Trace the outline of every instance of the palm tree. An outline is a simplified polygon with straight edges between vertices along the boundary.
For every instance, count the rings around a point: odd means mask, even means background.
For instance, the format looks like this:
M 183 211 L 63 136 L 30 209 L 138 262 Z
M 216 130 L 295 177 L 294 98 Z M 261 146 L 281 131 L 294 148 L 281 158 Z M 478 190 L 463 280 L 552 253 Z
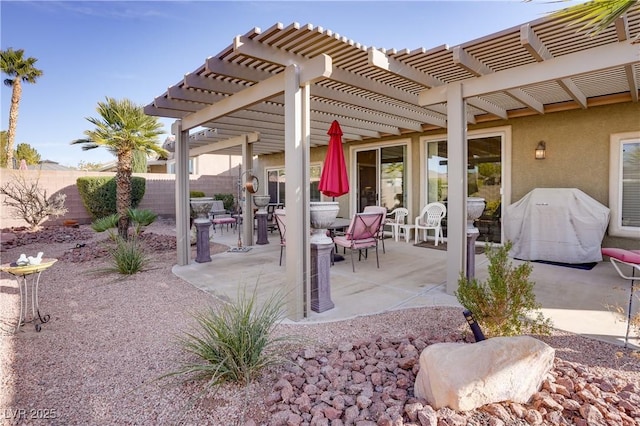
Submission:
M 71 144 L 83 144 L 82 149 L 88 150 L 103 146 L 117 157 L 116 188 L 116 211 L 119 216 L 118 233 L 124 240 L 128 238 L 129 217 L 126 213 L 131 206 L 131 186 L 132 164 L 134 152 L 139 151 L 149 154 L 154 153 L 169 155 L 157 142 L 157 137 L 164 133 L 158 119 L 144 114 L 142 107 L 134 104 L 129 99 L 117 100 L 107 97 L 105 102 L 98 102 L 97 110 L 101 118 L 85 118 L 97 128 L 85 131 L 86 138 L 72 141 Z
M 581 25 L 580 30 L 589 29 L 589 32 L 594 35 L 606 28 L 629 9 L 640 3 L 640 0 L 592 0 L 580 4 L 562 9 L 552 13 L 551 15 L 562 19 L 568 21 L 570 25 Z
M 0 61 L 1 71 L 10 77 L 4 80 L 5 85 L 12 87 L 12 95 L 9 116 L 6 152 L 6 166 L 12 168 L 13 166 L 13 155 L 19 105 L 22 95 L 22 82 L 31 83 L 35 83 L 38 78 L 43 75 L 43 72 L 34 66 L 37 59 L 32 57 L 24 58 L 24 49 L 14 50 L 11 47 L 6 50 L 0 51 Z

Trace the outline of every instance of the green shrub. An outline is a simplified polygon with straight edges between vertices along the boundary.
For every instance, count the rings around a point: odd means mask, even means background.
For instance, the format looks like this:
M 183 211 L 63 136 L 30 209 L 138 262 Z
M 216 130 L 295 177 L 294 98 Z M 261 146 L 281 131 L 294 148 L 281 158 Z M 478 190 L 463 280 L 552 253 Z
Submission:
M 128 209 L 128 215 L 132 222 L 134 226 L 134 231 L 136 236 L 140 234 L 145 227 L 151 224 L 156 220 L 158 215 L 152 211 L 147 209 Z
M 235 198 L 233 194 L 229 193 L 220 193 L 218 194 L 214 194 L 214 199 L 217 200 L 222 200 L 223 202 L 224 209 L 227 211 L 232 211 L 234 206 Z
M 190 198 L 200 198 L 205 197 L 205 193 L 201 191 L 190 191 Z
M 277 293 L 258 308 L 255 289 L 251 296 L 239 295 L 238 300 L 231 303 L 225 303 L 215 310 L 211 308 L 194 316 L 197 322 L 196 330 L 180 338 L 183 348 L 188 352 L 195 355 L 200 361 L 185 363 L 180 370 L 168 375 L 185 375 L 208 380 L 207 387 L 215 387 L 227 381 L 237 382 L 247 385 L 263 368 L 284 362 L 286 353 L 291 348 L 286 344 L 295 340 L 290 336 L 274 337 L 272 333 L 275 327 L 282 319 L 283 298 Z
M 117 212 L 116 207 L 116 183 L 114 177 L 79 177 L 76 182 L 79 194 L 84 205 L 92 219 L 96 219 L 108 216 Z M 131 195 L 131 208 L 137 208 L 145 193 L 146 180 L 142 177 L 133 176 L 131 182 L 132 186 Z
M 543 317 L 539 310 L 541 306 L 536 302 L 533 290 L 535 283 L 529 280 L 529 276 L 533 269 L 529 261 L 514 268 L 507 256 L 513 244 L 509 241 L 502 247 L 494 247 L 488 245 L 486 255 L 489 261 L 488 273 L 489 277 L 486 281 L 480 282 L 475 278 L 469 280 L 461 274 L 455 294 L 462 306 L 471 311 L 487 336 L 509 336 L 522 334 L 528 332 L 536 334 L 548 334 L 551 326 L 550 320 Z
M 127 275 L 131 275 L 139 272 L 148 264 L 149 260 L 137 238 L 133 237 L 126 241 L 118 236 L 115 240 L 115 247 L 110 250 L 112 266 L 110 270 L 119 272 L 120 274 Z
M 115 239 L 117 232 L 116 233 L 119 219 L 119 215 L 115 212 L 114 214 L 107 216 L 94 220 L 91 224 L 91 228 L 95 231 L 99 233 L 106 231 L 108 231 L 111 239 Z

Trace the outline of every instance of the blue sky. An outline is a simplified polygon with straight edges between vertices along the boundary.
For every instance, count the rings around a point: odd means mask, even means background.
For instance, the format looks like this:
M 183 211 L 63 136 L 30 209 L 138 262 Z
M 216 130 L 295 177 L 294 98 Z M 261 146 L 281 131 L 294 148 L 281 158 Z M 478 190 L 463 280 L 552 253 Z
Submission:
M 140 105 L 146 105 L 189 72 L 202 65 L 207 57 L 215 55 L 232 43 L 233 37 L 247 32 L 254 27 L 266 29 L 278 22 L 288 25 L 293 22 L 321 26 L 366 46 L 402 49 L 431 48 L 444 44 L 451 46 L 542 17 L 549 12 L 571 4 L 542 1 L 419 1 L 397 2 L 384 1 L 322 2 L 300 1 L 269 2 L 245 1 L 224 2 L 220 1 L 13 1 L 1 0 L 0 5 L 0 48 L 25 49 L 25 56 L 38 58 L 36 66 L 45 73 L 34 85 L 24 84 L 15 143 L 28 143 L 39 151 L 42 158 L 75 167 L 81 161 L 105 163 L 116 159 L 103 148 L 85 151 L 69 142 L 83 137 L 83 131 L 93 129 L 85 117 L 98 117 L 95 106 L 106 97 L 128 98 Z M 0 128 L 7 131 L 11 89 L 2 84 Z M 168 136 L 172 120 L 162 119 Z

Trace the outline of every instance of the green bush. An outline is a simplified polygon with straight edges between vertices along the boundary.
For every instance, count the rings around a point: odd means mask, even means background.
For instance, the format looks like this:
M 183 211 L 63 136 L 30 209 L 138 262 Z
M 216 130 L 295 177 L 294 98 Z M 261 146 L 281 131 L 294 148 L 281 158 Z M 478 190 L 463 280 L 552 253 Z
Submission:
M 536 334 L 549 334 L 551 323 L 549 319 L 545 319 L 539 311 L 541 306 L 536 302 L 533 288 L 535 283 L 529 280 L 529 276 L 533 269 L 529 261 L 514 268 L 507 258 L 513 243 L 509 241 L 502 247 L 495 247 L 488 245 L 486 255 L 489 261 L 488 273 L 489 277 L 484 282 L 480 282 L 475 278 L 469 280 L 461 274 L 455 294 L 461 305 L 472 312 L 475 318 L 487 336 L 509 336 L 522 334 L 528 332 Z
M 116 246 L 110 250 L 112 266 L 111 270 L 116 271 L 124 275 L 131 275 L 141 271 L 147 264 L 149 260 L 138 240 L 134 237 L 127 240 L 117 237 L 115 242 Z
M 97 219 L 111 215 L 116 213 L 116 183 L 114 177 L 79 177 L 76 182 L 81 199 L 86 209 L 93 219 Z M 131 208 L 137 208 L 145 193 L 146 180 L 142 177 L 133 176 L 131 182 L 132 186 L 131 195 Z
M 234 206 L 235 198 L 233 194 L 229 193 L 220 193 L 218 194 L 214 194 L 214 199 L 217 200 L 222 200 L 223 202 L 224 209 L 227 211 L 232 211 Z
M 237 301 L 223 304 L 216 310 L 212 309 L 196 314 L 197 327 L 195 331 L 180 338 L 183 348 L 198 358 L 197 362 L 186 362 L 180 370 L 168 375 L 185 375 L 208 380 L 207 387 L 215 387 L 227 381 L 237 382 L 247 385 L 263 368 L 284 362 L 286 353 L 291 348 L 285 343 L 295 341 L 291 336 L 275 337 L 271 334 L 282 318 L 283 298 L 276 294 L 258 308 L 255 289 L 251 296 L 240 295 Z
M 202 191 L 190 191 L 190 198 L 200 198 L 205 197 L 205 193 Z

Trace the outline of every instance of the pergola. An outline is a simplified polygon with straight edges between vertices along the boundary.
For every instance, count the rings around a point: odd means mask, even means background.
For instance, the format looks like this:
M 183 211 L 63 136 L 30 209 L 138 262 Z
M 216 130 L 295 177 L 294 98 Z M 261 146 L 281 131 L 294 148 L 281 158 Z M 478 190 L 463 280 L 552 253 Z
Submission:
M 307 316 L 310 278 L 309 217 L 309 148 L 328 144 L 327 130 L 334 119 L 340 121 L 344 142 L 369 140 L 442 128 L 446 129 L 449 161 L 447 291 L 454 292 L 460 272 L 466 269 L 466 204 L 467 124 L 622 102 L 637 102 L 640 77 L 640 45 L 632 42 L 640 33 L 640 7 L 636 7 L 605 30 L 593 37 L 556 19 L 544 18 L 453 47 L 444 45 L 428 50 L 389 50 L 366 47 L 321 27 L 277 24 L 263 32 L 257 28 L 233 39 L 233 43 L 175 84 L 144 108 L 148 115 L 174 118 L 176 173 L 176 218 L 178 241 L 178 265 L 189 264 L 188 157 L 208 153 L 243 155 L 244 170 L 251 169 L 253 156 L 284 151 L 287 182 L 285 194 L 287 209 L 298 214 L 287 214 L 286 287 L 289 317 L 296 320 Z M 244 209 L 245 223 L 253 223 L 249 195 Z M 251 226 L 246 226 L 243 237 L 251 245 L 253 237 Z

